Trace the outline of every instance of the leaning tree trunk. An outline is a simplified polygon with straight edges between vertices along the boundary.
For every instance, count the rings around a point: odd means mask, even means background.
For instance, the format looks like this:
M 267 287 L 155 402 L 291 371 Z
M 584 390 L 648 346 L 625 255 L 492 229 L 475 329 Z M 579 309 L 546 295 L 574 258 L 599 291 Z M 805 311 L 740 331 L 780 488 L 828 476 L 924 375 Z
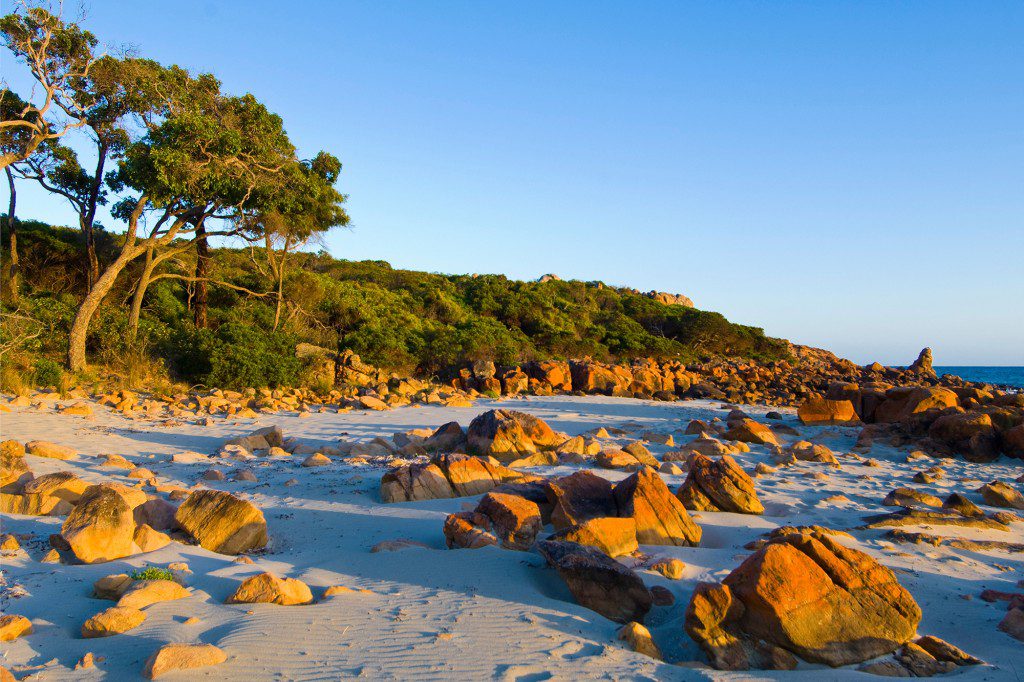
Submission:
M 85 296 L 74 318 L 69 335 L 69 346 L 67 360 L 68 368 L 72 371 L 78 371 L 86 368 L 86 339 L 90 323 L 96 311 L 105 297 L 111 290 L 117 278 L 130 262 L 138 256 L 138 251 L 126 247 L 121 253 L 116 260 L 109 265 L 100 276 L 93 287 Z
M 99 196 L 103 181 L 103 172 L 108 148 L 105 143 L 101 143 L 98 152 L 97 166 L 94 174 L 88 203 L 89 209 L 87 213 L 83 215 L 80 224 L 85 241 L 86 253 L 86 270 L 87 290 L 91 290 L 100 275 L 100 267 L 96 249 L 95 230 L 95 219 Z
M 11 168 L 5 168 L 8 181 L 10 194 L 8 216 L 7 220 L 9 236 L 8 273 L 8 281 L 11 303 L 17 303 L 20 295 L 18 250 L 17 243 L 17 228 L 15 215 L 16 205 L 16 191 L 14 179 Z
M 210 257 L 209 246 L 207 242 L 205 225 L 201 220 L 196 229 L 196 252 L 197 258 L 195 270 L 194 315 L 194 323 L 197 328 L 204 328 L 208 326 L 208 284 Z
M 141 314 L 142 307 L 145 295 L 151 280 L 152 274 L 155 269 L 158 262 L 154 257 L 154 253 L 152 249 L 148 249 L 146 253 L 145 263 L 134 293 L 133 295 L 129 320 L 129 340 L 133 342 L 137 335 Z

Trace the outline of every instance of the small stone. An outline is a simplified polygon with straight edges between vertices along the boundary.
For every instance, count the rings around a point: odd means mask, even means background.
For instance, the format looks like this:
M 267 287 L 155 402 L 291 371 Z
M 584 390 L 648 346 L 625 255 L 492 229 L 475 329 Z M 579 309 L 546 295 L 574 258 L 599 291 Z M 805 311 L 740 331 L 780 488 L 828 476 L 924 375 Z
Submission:
M 678 580 L 682 578 L 686 567 L 685 563 L 678 559 L 674 558 L 663 558 L 651 564 L 651 569 L 659 573 L 670 580 Z
M 662 655 L 660 650 L 654 642 L 649 630 L 641 624 L 634 621 L 628 623 L 619 631 L 618 638 L 628 644 L 633 651 L 646 655 L 657 660 L 663 660 Z
M 302 463 L 301 466 L 306 467 L 317 467 L 331 464 L 331 459 L 320 453 L 315 453 L 306 458 Z

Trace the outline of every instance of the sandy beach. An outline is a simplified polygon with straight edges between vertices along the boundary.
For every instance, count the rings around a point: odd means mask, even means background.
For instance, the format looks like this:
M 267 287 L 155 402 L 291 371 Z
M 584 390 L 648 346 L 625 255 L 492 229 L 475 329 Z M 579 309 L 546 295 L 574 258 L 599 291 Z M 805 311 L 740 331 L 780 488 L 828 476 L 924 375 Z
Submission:
M 271 424 L 281 426 L 286 437 L 314 449 L 458 421 L 464 426 L 483 410 L 506 407 L 529 412 L 571 437 L 600 427 L 625 429 L 629 435 L 605 439 L 609 445 L 627 443 L 646 430 L 673 435 L 677 445 L 691 438 L 681 434 L 690 419 L 725 418 L 721 403 L 706 401 L 670 403 L 599 397 L 551 397 L 479 402 L 471 408 L 409 407 L 380 412 L 281 413 L 242 420 L 216 416 L 212 425 L 127 418 L 97 404 L 91 417 L 64 416 L 51 408 L 16 408 L 0 420 L 3 439 L 43 439 L 75 448 L 80 456 L 70 462 L 27 456 L 35 476 L 67 469 L 90 481 L 137 484 L 122 471 L 100 466 L 99 455 L 117 454 L 156 473 L 161 483 L 198 484 L 231 492 L 255 503 L 266 515 L 271 543 L 248 564 L 177 541 L 162 549 L 107 563 L 80 565 L 40 564 L 50 533 L 60 532 L 61 518 L 4 515 L 3 532 L 31 535 L 20 552 L 3 556 L 2 610 L 30 618 L 35 633 L 2 645 L 3 663 L 18 675 L 50 680 L 137 679 L 148 656 L 165 642 L 215 643 L 229 656 L 220 666 L 167 675 L 166 679 L 280 680 L 387 679 L 514 679 L 865 679 L 862 672 L 801 664 L 796 671 L 719 672 L 701 663 L 701 652 L 682 630 L 683 614 L 696 583 L 719 581 L 751 553 L 742 546 L 780 525 L 817 525 L 852 532 L 839 542 L 861 549 L 893 570 L 924 611 L 918 632 L 942 637 L 985 661 L 986 665 L 959 669 L 958 680 L 1017 680 L 1020 643 L 995 628 L 1006 608 L 977 598 L 984 588 L 1013 592 L 1022 575 L 1020 555 L 886 542 L 883 530 L 854 530 L 867 516 L 892 510 L 880 504 L 885 495 L 934 461 L 907 462 L 907 451 L 876 445 L 870 455 L 880 466 L 866 467 L 859 457 L 843 456 L 854 444 L 858 428 L 800 426 L 792 411 L 783 411 L 783 423 L 838 453 L 841 469 L 804 461 L 754 480 L 766 510 L 763 516 L 702 512 L 692 515 L 704 531 L 700 547 L 640 547 L 645 554 L 678 558 L 687 564 L 683 578 L 673 582 L 650 570 L 638 570 L 648 586 L 661 585 L 674 593 L 675 605 L 654 607 L 646 621 L 667 662 L 662 663 L 630 650 L 615 638 L 620 626 L 575 603 L 565 585 L 538 554 L 490 547 L 477 550 L 446 550 L 441 528 L 447 514 L 475 506 L 478 497 L 383 504 L 377 491 L 384 468 L 334 462 L 321 468 L 301 468 L 302 456 L 258 458 L 242 463 L 214 456 L 225 440 Z M 113 638 L 85 640 L 78 633 L 83 621 L 111 604 L 91 597 L 91 584 L 104 575 L 186 561 L 191 597 L 152 605 L 142 626 Z M 244 578 L 265 571 L 305 581 L 317 602 L 307 606 L 223 603 Z M 960 459 L 941 461 L 946 478 L 918 488 L 942 497 L 956 490 L 970 495 L 983 479 L 1014 479 L 1019 469 L 1002 462 L 980 468 Z M 1021 541 L 1023 527 L 1016 523 L 1011 531 L 940 528 L 931 532 L 977 539 Z M 769 459 L 762 445 L 736 458 L 747 472 Z M 378 542 L 405 538 L 429 546 L 370 553 Z M 571 474 L 577 465 L 534 468 L 544 476 Z M 87 652 L 104 659 L 89 669 L 72 670 Z M 231 482 L 232 471 L 250 468 L 257 482 Z M 355 591 L 320 600 L 325 588 L 340 585 Z M 200 480 L 210 467 L 228 474 L 227 481 Z M 667 475 L 664 481 L 675 491 L 685 477 Z M 611 481 L 626 477 L 626 472 L 598 470 Z M 746 407 L 749 415 L 763 422 L 764 408 Z M 656 457 L 672 448 L 647 444 Z

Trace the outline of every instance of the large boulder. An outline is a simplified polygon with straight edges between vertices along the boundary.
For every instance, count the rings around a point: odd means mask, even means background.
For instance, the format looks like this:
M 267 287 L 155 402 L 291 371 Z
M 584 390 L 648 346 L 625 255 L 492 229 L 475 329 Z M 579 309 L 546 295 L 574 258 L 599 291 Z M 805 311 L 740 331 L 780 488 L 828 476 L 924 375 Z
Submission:
M 1018 490 L 1006 483 L 998 480 L 994 480 L 978 489 L 985 503 L 991 506 L 1003 508 L 1008 508 L 1024 510 L 1024 497 Z
M 82 638 L 98 638 L 111 636 L 129 631 L 141 625 L 146 620 L 146 614 L 137 608 L 113 606 L 89 618 L 83 625 L 81 629 Z
M 427 438 L 423 441 L 422 446 L 427 452 L 452 452 L 466 445 L 466 433 L 458 422 L 453 421 L 445 424 L 438 428 Z
M 845 425 L 858 423 L 859 419 L 852 402 L 848 400 L 832 400 L 818 397 L 809 399 L 800 405 L 798 409 L 798 417 L 803 424 L 812 426 L 823 425 Z
M 492 456 L 502 462 L 510 462 L 540 451 L 555 449 L 564 439 L 556 434 L 546 423 L 536 417 L 522 412 L 501 409 L 487 411 L 473 419 L 467 431 L 467 439 L 469 450 L 474 454 Z
M 741 419 L 730 423 L 730 428 L 723 435 L 726 439 L 731 440 L 759 444 L 766 444 L 779 445 L 778 439 L 769 427 L 746 417 Z
M 234 445 L 239 446 L 250 452 L 257 450 L 268 450 L 272 447 L 284 448 L 284 438 L 282 429 L 278 426 L 269 426 L 258 430 L 246 436 L 242 436 L 230 439 L 225 442 L 225 445 Z
M 604 517 L 591 519 L 555 532 L 547 539 L 554 540 L 561 540 L 596 548 L 611 557 L 628 555 L 638 550 L 635 521 L 631 518 Z
M 547 540 L 537 543 L 538 550 L 564 581 L 578 603 L 615 622 L 626 623 L 633 621 L 642 623 L 652 604 L 651 594 L 637 574 L 600 551 L 571 542 Z
M 0 488 L 15 484 L 31 476 L 28 466 L 24 458 L 26 450 L 22 444 L 14 440 L 6 440 L 0 443 Z
M 897 582 L 895 574 L 863 552 L 844 547 L 823 533 L 778 535 L 744 561 L 719 585 L 703 585 L 696 591 L 687 612 L 685 627 L 688 634 L 706 651 L 715 667 L 734 669 L 754 667 L 792 667 L 792 662 L 778 648 L 811 662 L 835 666 L 857 663 L 893 652 L 914 637 L 922 612 L 910 594 Z
M 175 519 L 180 528 L 186 531 L 204 548 L 222 554 L 238 554 L 251 550 L 263 548 L 268 542 L 267 524 L 262 512 L 253 504 L 226 492 L 210 490 L 199 490 L 191 493 L 175 513 Z
M 492 531 L 505 548 L 518 550 L 529 550 L 542 526 L 541 515 L 538 505 L 526 498 L 515 495 L 491 492 L 485 495 L 477 506 L 476 513 L 486 516 L 490 521 Z
M 381 500 L 386 503 L 436 499 L 443 499 L 483 494 L 502 484 L 525 480 L 524 474 L 481 458 L 458 454 L 450 454 L 437 457 L 427 463 L 415 463 L 394 468 L 383 475 L 380 485 Z
M 592 519 L 618 515 L 618 508 L 613 492 L 613 486 L 608 480 L 590 471 L 582 470 L 556 480 L 547 491 L 552 503 L 551 522 L 556 530 L 570 527 Z
M 928 377 L 937 377 L 933 367 L 933 360 L 931 348 L 927 347 L 921 350 L 916 360 L 908 367 L 908 371 L 917 374 Z
M 676 494 L 679 499 L 687 509 L 695 511 L 722 511 L 752 514 L 762 514 L 765 510 L 758 497 L 751 477 L 729 456 L 724 456 L 716 461 L 696 453 L 690 461 L 690 468 L 687 478 Z
M 660 545 L 697 546 L 701 537 L 701 529 L 693 522 L 682 503 L 673 495 L 659 475 L 651 469 L 643 468 L 615 486 L 613 493 L 617 504 L 618 516 L 633 518 L 637 526 L 637 539 L 640 544 Z
M 138 550 L 133 541 L 135 525 L 132 509 L 120 494 L 106 485 L 94 485 L 85 491 L 76 507 L 68 516 L 61 529 L 61 536 L 78 560 L 88 564 L 104 562 L 129 556 Z

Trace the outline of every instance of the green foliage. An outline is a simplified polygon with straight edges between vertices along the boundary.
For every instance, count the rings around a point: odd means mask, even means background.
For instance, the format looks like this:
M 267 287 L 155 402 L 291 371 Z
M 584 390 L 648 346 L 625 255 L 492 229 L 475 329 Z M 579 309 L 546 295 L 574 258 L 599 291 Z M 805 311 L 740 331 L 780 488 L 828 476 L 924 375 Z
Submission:
M 164 362 L 174 377 L 195 384 L 226 387 L 294 385 L 303 375 L 303 363 L 295 357 L 294 346 L 299 340 L 335 350 L 351 349 L 372 364 L 402 372 L 434 376 L 460 363 L 484 358 L 506 365 L 532 359 L 592 357 L 607 362 L 642 357 L 675 358 L 690 361 L 722 355 L 768 360 L 786 358 L 786 344 L 754 328 L 731 323 L 719 313 L 663 304 L 634 291 L 581 281 L 519 282 L 495 275 L 455 276 L 395 269 L 383 261 L 343 261 L 322 253 L 296 252 L 284 282 L 285 312 L 279 332 L 273 332 L 276 299 L 211 284 L 209 303 L 210 329 L 196 329 L 191 323 L 188 288 L 179 279 L 158 280 L 147 292 L 137 344 L 128 345 L 126 312 L 115 306 L 104 306 L 88 336 L 91 354 L 107 362 L 139 352 L 139 343 Z M 31 352 L 60 357 L 74 308 L 74 295 L 35 289 L 23 298 L 22 309 L 47 330 L 27 343 Z M 73 281 L 79 260 L 55 258 L 40 247 L 50 245 L 56 253 L 73 238 L 73 231 L 40 226 L 24 232 L 25 254 L 23 265 L 27 283 Z M 273 290 L 271 274 L 254 266 L 249 250 L 220 248 L 211 250 L 211 278 L 257 292 Z M 110 301 L 131 296 L 129 276 L 122 288 L 111 294 Z M 185 253 L 180 267 L 187 272 L 194 266 Z
M 147 580 L 163 580 L 174 581 L 176 576 L 169 570 L 164 568 L 153 566 L 149 566 L 144 569 L 137 569 L 129 573 L 129 577 L 136 581 Z
M 57 387 L 61 385 L 64 375 L 63 368 L 58 363 L 46 358 L 37 358 L 33 366 L 35 383 L 41 387 Z

